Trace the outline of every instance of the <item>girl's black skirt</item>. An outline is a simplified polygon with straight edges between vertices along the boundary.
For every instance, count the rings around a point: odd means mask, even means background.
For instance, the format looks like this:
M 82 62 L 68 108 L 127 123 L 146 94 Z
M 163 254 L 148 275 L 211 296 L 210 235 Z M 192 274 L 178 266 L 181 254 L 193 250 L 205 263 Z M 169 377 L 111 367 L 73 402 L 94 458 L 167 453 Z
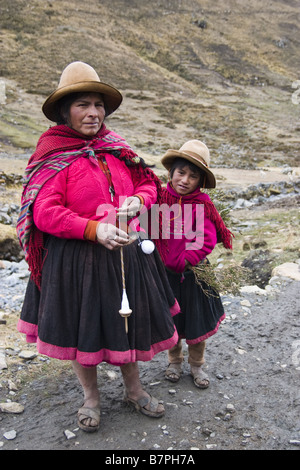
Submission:
M 195 275 L 190 269 L 181 274 L 167 270 L 168 279 L 181 309 L 180 313 L 174 317 L 174 322 L 180 338 L 185 338 L 187 344 L 194 344 L 203 341 L 217 332 L 220 324 L 225 317 L 223 305 L 219 294 L 204 282 L 200 285 L 195 282 Z
M 99 244 L 78 240 L 60 239 L 49 235 L 45 246 L 46 252 L 42 273 L 41 290 L 37 288 L 33 281 L 29 281 L 18 326 L 19 331 L 26 334 L 28 342 L 36 342 L 39 353 L 59 359 L 76 360 L 85 367 L 96 365 L 104 361 L 116 365 L 122 365 L 130 362 L 151 360 L 155 354 L 174 346 L 178 340 L 178 335 L 172 319 L 179 309 L 157 249 L 150 255 L 143 253 L 137 241 L 123 248 L 125 273 L 126 292 L 132 313 L 128 319 L 128 334 L 125 330 L 125 319 L 119 314 L 123 290 L 120 251 L 111 251 Z

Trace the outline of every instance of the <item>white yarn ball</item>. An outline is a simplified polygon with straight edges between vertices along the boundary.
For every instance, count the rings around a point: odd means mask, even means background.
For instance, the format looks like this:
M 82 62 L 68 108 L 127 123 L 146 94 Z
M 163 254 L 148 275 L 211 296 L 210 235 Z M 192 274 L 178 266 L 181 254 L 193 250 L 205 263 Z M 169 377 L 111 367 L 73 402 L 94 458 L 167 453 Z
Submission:
M 142 251 L 146 254 L 150 254 L 154 251 L 155 247 L 154 243 L 150 240 L 143 240 L 141 243 L 141 247 Z

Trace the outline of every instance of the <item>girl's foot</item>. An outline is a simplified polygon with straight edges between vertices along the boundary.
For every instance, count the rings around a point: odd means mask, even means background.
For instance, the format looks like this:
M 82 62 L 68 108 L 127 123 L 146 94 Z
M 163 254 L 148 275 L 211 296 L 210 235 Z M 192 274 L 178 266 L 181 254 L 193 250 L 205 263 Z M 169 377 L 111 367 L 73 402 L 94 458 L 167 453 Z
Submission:
M 181 366 L 181 364 L 177 363 L 173 364 L 169 364 L 168 368 L 166 369 L 165 376 L 166 379 L 174 383 L 178 382 L 182 373 Z
M 205 389 L 209 387 L 209 383 L 210 383 L 208 375 L 202 370 L 202 367 L 192 366 L 191 367 L 191 374 L 193 378 L 195 386 L 201 389 Z

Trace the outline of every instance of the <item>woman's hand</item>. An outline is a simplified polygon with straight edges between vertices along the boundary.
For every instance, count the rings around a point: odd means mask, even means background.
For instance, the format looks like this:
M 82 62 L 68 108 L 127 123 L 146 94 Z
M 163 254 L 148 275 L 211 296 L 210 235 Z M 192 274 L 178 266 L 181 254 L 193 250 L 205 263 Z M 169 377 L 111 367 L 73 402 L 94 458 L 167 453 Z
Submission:
M 140 211 L 141 207 L 141 203 L 139 198 L 135 196 L 131 196 L 131 197 L 126 198 L 122 205 L 117 211 L 117 215 L 121 218 L 129 218 L 133 217 Z
M 122 246 L 129 244 L 133 241 L 126 232 L 115 226 L 109 223 L 99 223 L 96 230 L 96 237 L 98 242 L 108 249 L 113 250 L 118 249 Z

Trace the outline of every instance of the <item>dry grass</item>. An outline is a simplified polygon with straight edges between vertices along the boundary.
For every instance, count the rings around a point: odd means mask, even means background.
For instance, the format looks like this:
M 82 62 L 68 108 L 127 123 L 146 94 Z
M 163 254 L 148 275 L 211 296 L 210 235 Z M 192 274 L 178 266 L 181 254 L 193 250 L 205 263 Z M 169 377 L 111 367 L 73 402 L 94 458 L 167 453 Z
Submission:
M 181 1 L 127 2 L 120 0 L 91 1 L 86 9 L 79 0 L 48 2 L 17 0 L 3 0 L 0 7 L 1 45 L 2 58 L 0 76 L 4 77 L 7 85 L 7 102 L 0 113 L 0 150 L 17 154 L 34 146 L 39 132 L 49 124 L 42 115 L 40 106 L 45 96 L 57 86 L 61 71 L 71 60 L 83 60 L 92 64 L 99 73 L 102 80 L 118 87 L 124 93 L 124 101 L 118 113 L 110 119 L 109 124 L 139 150 L 159 158 L 167 148 L 181 146 L 184 141 L 195 137 L 206 141 L 212 151 L 213 165 L 229 165 L 237 167 L 288 163 L 293 166 L 299 156 L 299 148 L 295 136 L 298 119 L 298 109 L 291 101 L 293 81 L 299 79 L 298 70 L 299 23 L 297 19 L 298 9 L 292 2 L 279 1 L 264 5 L 257 0 L 242 2 L 228 2 L 203 0 Z M 198 27 L 201 20 L 206 22 L 207 28 Z M 280 39 L 284 39 L 284 47 L 277 46 Z

